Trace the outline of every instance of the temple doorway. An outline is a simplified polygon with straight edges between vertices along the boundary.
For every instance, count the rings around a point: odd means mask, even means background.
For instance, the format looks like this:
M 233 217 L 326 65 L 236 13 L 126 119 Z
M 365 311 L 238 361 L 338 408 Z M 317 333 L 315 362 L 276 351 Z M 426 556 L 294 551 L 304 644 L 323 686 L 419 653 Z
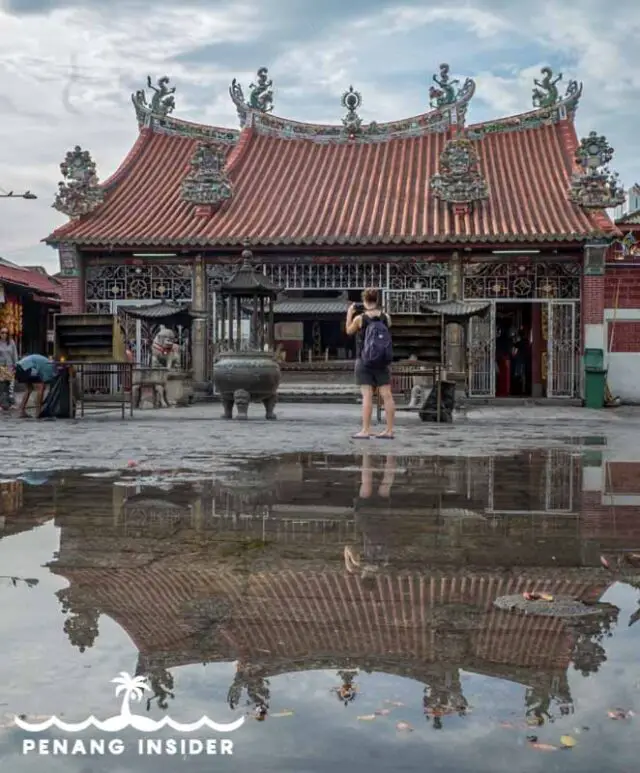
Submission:
M 496 340 L 495 351 L 496 373 L 496 397 L 531 397 L 533 393 L 532 385 L 534 344 L 539 338 L 539 329 L 533 330 L 533 304 L 529 302 L 517 303 L 496 303 Z

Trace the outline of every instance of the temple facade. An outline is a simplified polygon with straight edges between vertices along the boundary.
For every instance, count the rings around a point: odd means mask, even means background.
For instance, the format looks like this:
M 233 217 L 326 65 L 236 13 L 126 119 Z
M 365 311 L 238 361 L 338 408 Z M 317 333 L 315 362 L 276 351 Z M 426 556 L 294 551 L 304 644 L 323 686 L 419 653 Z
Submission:
M 351 87 L 342 95 L 342 117 L 334 126 L 303 123 L 274 116 L 274 88 L 264 67 L 247 94 L 235 79 L 229 91 L 238 113 L 239 128 L 212 127 L 175 118 L 175 89 L 166 77 L 131 96 L 141 133 L 117 172 L 101 184 L 92 155 L 78 146 L 67 154 L 55 207 L 71 219 L 45 239 L 59 251 L 61 272 L 75 311 L 109 313 L 162 300 L 190 303 L 197 316 L 191 342 L 194 379 L 207 383 L 219 337 L 217 288 L 237 266 L 243 249 L 251 249 L 255 263 L 282 291 L 276 310 L 276 337 L 286 361 L 348 361 L 354 354 L 343 328 L 344 311 L 366 286 L 381 289 L 388 312 L 411 319 L 425 302 L 452 299 L 489 301 L 487 318 L 474 320 L 467 340 L 469 392 L 474 397 L 510 396 L 515 393 L 501 354 L 505 341 L 524 340 L 519 396 L 577 398 L 581 393 L 583 347 L 607 348 L 605 311 L 607 257 L 623 235 L 605 211 L 625 200 L 622 188 L 607 166 L 614 154 L 606 138 L 593 132 L 580 140 L 573 124 L 583 85 L 570 80 L 561 91 L 561 78 L 545 68 L 533 88 L 533 110 L 477 125 L 466 120 L 477 87 L 472 79 L 455 78 L 445 63 L 433 78 L 428 112 L 389 123 L 365 122 L 359 117 L 362 96 Z M 451 339 L 447 365 L 462 371 L 462 355 Z M 411 352 L 411 332 L 400 349 Z

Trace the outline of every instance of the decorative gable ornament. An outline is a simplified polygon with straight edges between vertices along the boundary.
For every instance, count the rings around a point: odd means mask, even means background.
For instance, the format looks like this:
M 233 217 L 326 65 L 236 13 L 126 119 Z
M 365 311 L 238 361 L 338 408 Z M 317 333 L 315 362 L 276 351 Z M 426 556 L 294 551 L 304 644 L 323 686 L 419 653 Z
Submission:
M 190 162 L 191 169 L 182 183 L 181 196 L 184 201 L 203 207 L 209 207 L 216 208 L 226 201 L 231 199 L 233 194 L 231 184 L 225 172 L 225 149 L 218 144 L 202 142 L 198 144 Z
M 440 156 L 439 172 L 433 175 L 431 179 L 431 189 L 433 194 L 442 201 L 450 205 L 467 207 L 487 199 L 489 195 L 488 186 L 480 171 L 478 156 L 472 142 L 466 138 L 460 137 L 448 141 Z
M 575 174 L 572 179 L 569 197 L 572 202 L 586 209 L 605 209 L 615 207 L 624 203 L 626 199 L 625 192 L 619 180 L 619 175 L 610 171 L 607 165 L 613 159 L 614 151 L 605 137 L 593 131 L 587 137 L 582 139 L 575 155 L 576 162 L 584 169 L 583 174 Z
M 164 118 L 174 111 L 175 107 L 175 95 L 176 87 L 169 87 L 170 79 L 167 75 L 158 79 L 155 87 L 152 83 L 151 76 L 147 76 L 147 86 L 153 93 L 150 101 L 147 101 L 147 97 L 144 89 L 140 89 L 136 93 L 132 95 L 132 99 L 138 120 L 140 126 L 147 124 L 152 117 L 159 118 Z
M 80 146 L 75 146 L 74 150 L 67 153 L 65 159 L 59 166 L 64 180 L 59 183 L 58 192 L 54 200 L 53 208 L 73 219 L 78 218 L 95 210 L 104 201 L 104 191 L 100 186 L 96 171 L 96 165 L 88 151 L 83 151 Z

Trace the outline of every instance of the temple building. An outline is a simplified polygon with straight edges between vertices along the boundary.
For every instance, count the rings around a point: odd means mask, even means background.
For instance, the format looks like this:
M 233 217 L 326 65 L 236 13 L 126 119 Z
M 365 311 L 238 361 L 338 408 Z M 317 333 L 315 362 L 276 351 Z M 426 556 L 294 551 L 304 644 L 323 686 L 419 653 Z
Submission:
M 624 191 L 607 166 L 614 152 L 605 138 L 592 131 L 580 140 L 573 125 L 583 85 L 571 79 L 561 91 L 561 78 L 545 67 L 533 90 L 533 110 L 475 125 L 466 119 L 477 86 L 472 79 L 456 78 L 445 63 L 433 77 L 428 111 L 420 115 L 387 123 L 363 122 L 359 114 L 363 96 L 351 86 L 342 94 L 342 112 L 334 126 L 304 123 L 274 116 L 274 89 L 266 68 L 261 68 L 247 95 L 235 79 L 229 89 L 241 128 L 200 125 L 175 118 L 176 90 L 166 77 L 131 96 L 140 129 L 138 140 L 115 173 L 100 184 L 92 154 L 78 146 L 67 154 L 55 207 L 71 219 L 44 240 L 59 250 L 61 272 L 75 311 L 108 313 L 161 300 L 190 304 L 197 317 L 191 341 L 195 381 L 208 383 L 219 330 L 217 289 L 238 263 L 242 250 L 250 249 L 257 267 L 283 291 L 276 306 L 278 342 L 286 362 L 348 362 L 354 351 L 344 332 L 344 310 L 368 285 L 381 289 L 387 311 L 408 321 L 396 329 L 398 352 L 420 357 L 411 324 L 424 303 L 449 299 L 488 301 L 487 317 L 474 320 L 467 340 L 469 392 L 478 398 L 516 394 L 500 355 L 506 340 L 524 340 L 519 396 L 576 398 L 581 394 L 583 347 L 607 348 L 604 303 L 628 257 L 616 262 L 612 256 L 623 235 L 605 211 L 624 202 Z M 450 370 L 464 371 L 462 351 L 453 334 L 446 357 Z

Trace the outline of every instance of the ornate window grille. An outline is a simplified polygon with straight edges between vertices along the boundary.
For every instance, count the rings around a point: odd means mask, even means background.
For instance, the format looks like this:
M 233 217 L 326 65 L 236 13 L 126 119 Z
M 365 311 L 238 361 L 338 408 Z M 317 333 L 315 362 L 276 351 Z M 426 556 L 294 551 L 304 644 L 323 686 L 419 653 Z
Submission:
M 269 279 L 284 290 L 337 291 L 360 290 L 368 287 L 397 290 L 438 290 L 441 298 L 447 297 L 449 265 L 430 262 L 421 262 L 411 258 L 400 259 L 393 262 L 359 262 L 354 257 L 353 261 L 336 263 L 275 263 L 263 264 L 262 270 Z M 227 281 L 237 268 L 236 264 L 223 264 L 208 265 L 209 288 L 211 296 L 222 281 Z
M 140 266 L 118 264 L 87 266 L 85 284 L 85 297 L 89 311 L 107 311 L 107 305 L 116 302 L 140 300 L 168 300 L 180 303 L 191 301 L 193 296 L 193 286 L 192 267 L 187 264 L 151 264 Z
M 554 299 L 579 300 L 581 295 L 581 280 L 582 268 L 579 262 L 561 263 L 547 263 L 533 262 L 529 263 L 497 262 L 495 263 L 471 263 L 464 266 L 463 291 L 464 299 L 497 299 L 550 300 Z

